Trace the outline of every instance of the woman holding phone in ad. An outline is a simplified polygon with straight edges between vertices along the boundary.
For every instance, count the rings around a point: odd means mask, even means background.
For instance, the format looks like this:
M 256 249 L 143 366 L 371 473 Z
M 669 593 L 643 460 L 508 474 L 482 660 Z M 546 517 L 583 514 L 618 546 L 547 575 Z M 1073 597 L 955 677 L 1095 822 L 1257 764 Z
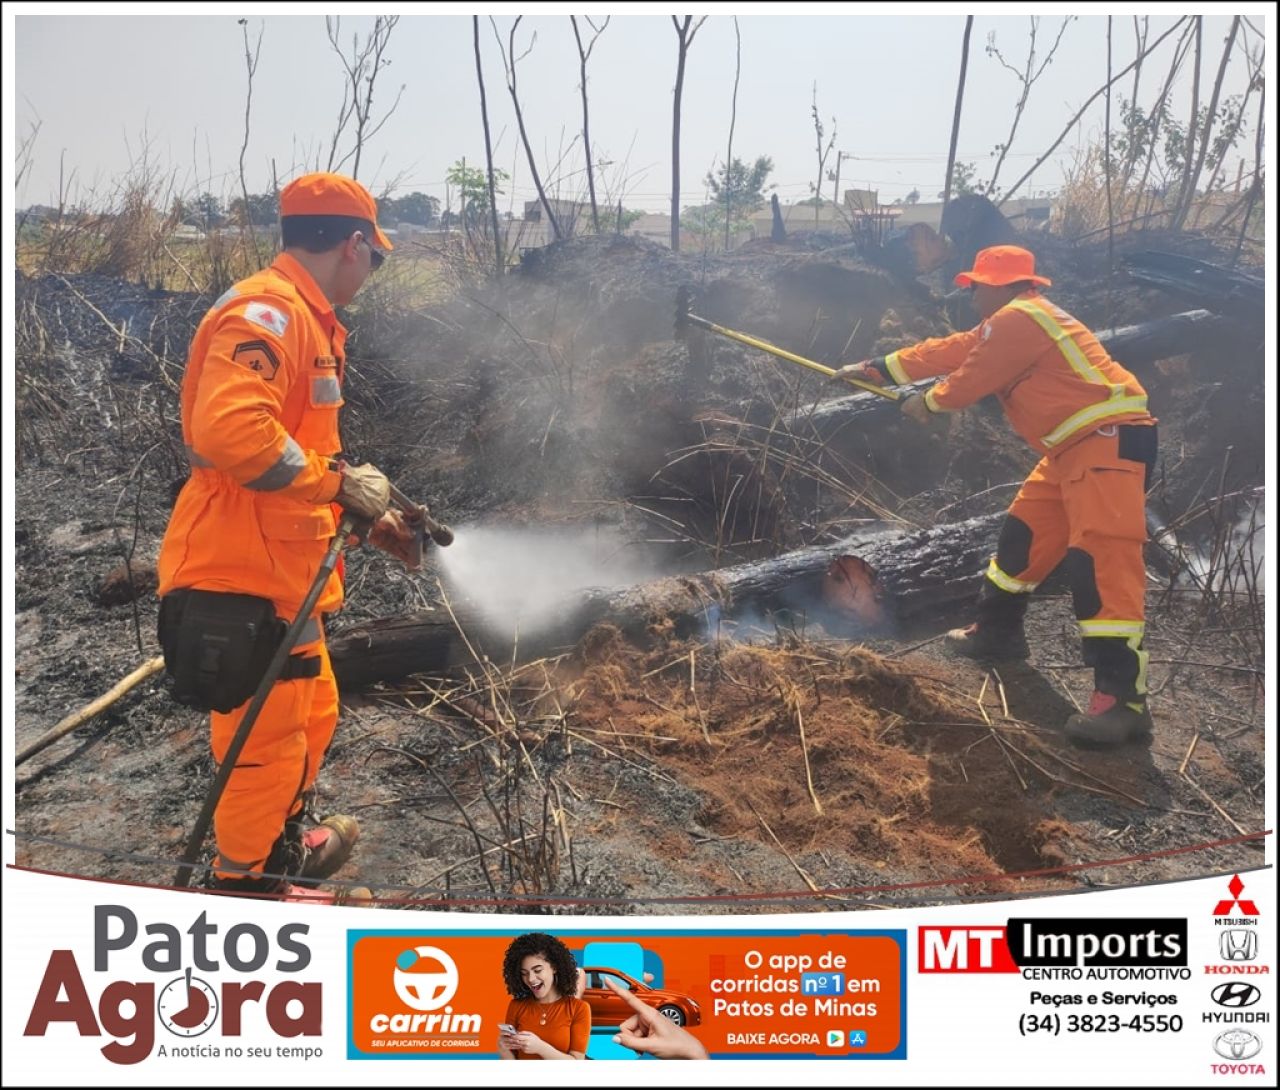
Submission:
M 501 1059 L 585 1059 L 591 1030 L 591 1013 L 588 1004 L 577 996 L 578 968 L 572 954 L 559 939 L 544 933 L 527 933 L 516 938 L 507 949 L 503 963 L 503 978 L 511 998 L 503 1023 L 499 1027 L 498 1051 Z

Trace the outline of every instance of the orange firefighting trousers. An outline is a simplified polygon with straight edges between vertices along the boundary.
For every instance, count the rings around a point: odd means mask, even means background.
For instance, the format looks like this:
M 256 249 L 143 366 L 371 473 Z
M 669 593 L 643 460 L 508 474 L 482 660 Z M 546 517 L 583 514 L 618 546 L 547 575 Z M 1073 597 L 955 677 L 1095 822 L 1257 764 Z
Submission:
M 1155 425 L 1108 425 L 1055 456 L 1043 458 L 1022 485 L 1009 510 L 979 604 L 979 621 L 1000 627 L 1001 616 L 1022 615 L 1027 595 L 1064 560 L 1083 642 L 1085 662 L 1095 667 L 1096 688 L 1126 701 L 1145 700 L 1147 654 L 1142 648 L 1146 575 L 1142 549 L 1146 539 L 1145 492 L 1155 453 Z
M 295 656 L 320 656 L 320 672 L 318 677 L 277 682 L 273 687 L 241 753 L 213 816 L 218 855 L 215 865 L 218 878 L 243 878 L 246 871 L 261 873 L 286 820 L 302 807 L 302 795 L 313 785 L 336 727 L 339 709 L 338 691 L 323 633 L 318 640 L 296 647 Z M 241 722 L 250 701 L 228 714 L 212 713 L 211 736 L 214 758 L 221 762 Z

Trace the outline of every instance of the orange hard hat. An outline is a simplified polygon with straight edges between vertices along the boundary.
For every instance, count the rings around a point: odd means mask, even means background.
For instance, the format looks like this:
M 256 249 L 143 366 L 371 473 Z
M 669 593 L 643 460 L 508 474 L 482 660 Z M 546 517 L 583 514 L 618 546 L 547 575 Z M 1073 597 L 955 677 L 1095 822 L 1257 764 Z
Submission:
M 280 196 L 281 216 L 344 216 L 367 220 L 374 224 L 374 239 L 380 249 L 390 251 L 394 246 L 377 225 L 377 212 L 375 199 L 364 186 L 354 179 L 334 173 L 321 172 L 304 175 L 296 179 L 283 189 Z
M 969 287 L 976 283 L 992 286 L 1004 286 L 1024 281 L 1046 286 L 1052 285 L 1049 279 L 1035 274 L 1035 258 L 1030 251 L 1018 246 L 1002 245 L 980 250 L 975 257 L 973 269 L 955 275 L 954 283 L 961 287 Z

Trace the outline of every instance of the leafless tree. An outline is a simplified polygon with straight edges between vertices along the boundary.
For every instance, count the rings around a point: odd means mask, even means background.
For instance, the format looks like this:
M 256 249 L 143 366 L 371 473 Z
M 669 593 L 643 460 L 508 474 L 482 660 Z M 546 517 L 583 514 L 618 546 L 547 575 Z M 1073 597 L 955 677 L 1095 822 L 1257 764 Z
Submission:
M 970 37 L 973 24 L 973 15 L 966 17 L 966 23 L 963 37 L 961 65 L 957 88 L 943 198 L 942 217 L 944 223 L 946 210 L 950 198 L 957 147 L 969 52 Z
M 1174 214 L 1170 221 L 1170 227 L 1176 229 L 1182 204 L 1191 182 L 1194 147 L 1198 128 L 1199 99 L 1201 75 L 1203 16 L 1193 16 L 1194 28 L 1195 56 L 1190 116 L 1186 129 L 1186 136 L 1184 150 L 1184 167 Z
M 547 197 L 532 148 L 529 141 L 517 90 L 516 68 L 519 61 L 528 56 L 536 42 L 536 31 L 532 35 L 527 48 L 517 56 L 515 39 L 519 24 L 524 16 L 516 16 L 509 31 L 508 45 L 504 46 L 495 21 L 490 15 L 490 22 L 503 60 L 506 82 L 515 110 L 519 131 L 534 184 L 547 219 L 552 229 L 553 239 L 558 240 L 564 237 L 561 226 Z
M 373 106 L 376 81 L 381 71 L 392 63 L 384 55 L 400 16 L 379 16 L 375 18 L 373 29 L 362 42 L 358 34 L 353 34 L 349 56 L 339 42 L 341 17 L 326 17 L 326 28 L 331 47 L 338 56 L 346 75 L 341 106 L 330 149 L 327 170 L 340 170 L 352 160 L 351 177 L 357 178 L 364 146 L 383 126 L 395 110 L 405 90 L 405 84 L 401 85 L 392 104 L 379 120 L 373 122 Z M 338 149 L 342 136 L 354 120 L 354 143 L 352 148 L 339 158 Z
M 1196 189 L 1211 142 L 1211 137 L 1222 87 L 1235 39 L 1241 24 L 1241 17 L 1237 15 L 1233 18 L 1218 69 L 1205 118 L 1198 142 L 1198 149 L 1194 166 L 1186 179 L 1173 225 L 1174 229 L 1180 229 L 1185 222 L 1195 197 Z M 1189 128 L 1187 154 L 1190 161 L 1191 146 L 1191 133 Z
M 1030 37 L 1027 57 L 1024 67 L 1020 70 L 1007 62 L 995 43 L 995 31 L 989 35 L 986 50 L 987 54 L 994 57 L 1002 67 L 1011 72 L 1020 83 L 1021 90 L 1014 112 L 1009 133 L 1004 142 L 995 147 L 999 154 L 985 193 L 989 198 L 997 192 L 996 185 L 1001 168 L 1011 148 L 1033 86 L 1051 62 L 1061 42 L 1064 32 L 1075 16 L 1065 17 L 1052 46 L 1038 67 L 1036 67 L 1036 42 L 1040 20 L 1038 16 L 1030 16 Z
M 262 258 L 259 252 L 257 237 L 248 221 L 249 197 L 245 169 L 245 161 L 250 135 L 250 121 L 253 81 L 259 60 L 264 27 L 260 26 L 256 45 L 250 50 L 247 26 L 249 20 L 241 18 L 238 22 L 242 29 L 244 44 L 247 75 L 247 87 L 244 120 L 244 136 L 239 156 L 239 177 L 246 216 L 246 220 L 241 229 L 249 232 L 251 246 L 258 264 L 262 264 Z
M 1241 223 L 1239 235 L 1233 252 L 1232 263 L 1233 267 L 1239 260 L 1252 212 L 1261 191 L 1263 176 L 1263 159 L 1265 116 L 1265 87 L 1261 87 L 1259 97 L 1259 109 L 1255 137 L 1255 166 L 1247 200 Z
M 570 15 L 580 60 L 580 86 L 583 115 L 583 139 L 585 160 L 593 223 L 593 229 L 597 234 L 600 229 L 597 199 L 594 176 L 594 170 L 589 132 L 589 119 L 587 85 L 587 63 L 597 41 L 608 25 L 611 17 L 606 17 L 598 28 L 589 17 L 584 17 L 593 34 L 585 47 L 578 26 L 577 17 Z
M 680 135 L 682 94 L 687 54 L 697 32 L 706 20 L 706 16 L 700 17 L 695 23 L 691 14 L 682 17 L 670 16 L 678 37 L 678 56 L 676 81 L 674 90 L 672 136 L 671 249 L 678 253 L 680 246 Z
M 726 159 L 727 168 L 731 173 L 733 160 L 732 155 L 733 138 L 736 125 L 736 108 L 741 66 L 741 38 L 738 20 L 735 14 L 733 21 L 736 44 L 735 67 L 735 76 Z M 732 185 L 725 184 L 725 223 L 724 250 L 728 251 L 730 246 Z M 726 174 L 726 182 L 733 175 Z
M 1109 86 L 1127 74 L 1143 59 L 1149 55 L 1181 26 L 1187 17 L 1180 18 L 1148 47 L 1132 62 L 1109 79 L 1106 84 L 1090 95 L 1049 147 L 1036 161 L 1023 176 L 1001 195 L 1000 200 L 996 202 L 998 206 L 1008 200 L 1053 154 L 1061 143 L 1067 137 L 1084 114 Z
M 1174 82 L 1185 60 L 1194 36 L 1194 22 L 1186 22 L 1186 26 L 1175 47 L 1174 56 L 1161 91 L 1147 118 L 1147 124 L 1149 131 L 1145 133 L 1146 155 L 1142 176 L 1136 188 L 1135 212 L 1141 210 L 1141 202 L 1156 156 L 1158 144 L 1158 131 L 1161 119 L 1164 115 L 1164 105 L 1167 100 Z
M 496 272 L 500 278 L 503 274 L 505 266 L 502 237 L 499 229 L 490 127 L 487 110 L 487 100 L 481 60 L 479 18 L 473 14 L 473 41 L 486 153 L 487 183 L 495 252 Z
M 816 80 L 813 86 L 813 95 L 811 111 L 815 129 L 818 170 L 816 183 L 813 187 L 815 196 L 815 227 L 818 226 L 822 199 L 821 193 L 826 161 L 837 139 L 838 133 L 836 119 L 832 118 L 833 127 L 830 139 L 824 149 L 823 140 L 825 130 L 820 118 L 816 97 Z

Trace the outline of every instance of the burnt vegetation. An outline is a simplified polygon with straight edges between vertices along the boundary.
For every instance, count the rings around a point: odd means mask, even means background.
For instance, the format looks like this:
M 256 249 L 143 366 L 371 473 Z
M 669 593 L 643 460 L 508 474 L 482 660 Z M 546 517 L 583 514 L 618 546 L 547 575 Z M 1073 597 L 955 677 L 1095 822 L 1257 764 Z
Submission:
M 371 462 L 458 531 L 457 555 L 485 531 L 506 541 L 465 568 L 434 549 L 419 576 L 366 547 L 347 554 L 347 606 L 332 628 L 345 708 L 320 784 L 320 809 L 356 814 L 366 833 L 340 879 L 360 880 L 388 905 L 636 912 L 755 911 L 919 904 L 1122 885 L 1254 866 L 1263 819 L 1263 347 L 1257 173 L 1220 222 L 1184 188 L 1169 198 L 1163 221 L 1111 188 L 1142 174 L 1155 132 L 1130 116 L 1119 162 L 1083 162 L 1064 202 L 1075 227 L 1032 231 L 974 192 L 958 194 L 943 214 L 950 256 L 923 267 L 892 239 L 820 232 L 683 253 L 608 229 L 604 197 L 560 240 L 515 257 L 496 243 L 496 213 L 453 241 L 407 242 L 343 317 L 352 330 L 342 434 L 352 460 Z M 125 188 L 120 216 L 33 233 L 16 289 L 16 741 L 20 751 L 156 655 L 155 555 L 186 466 L 178 421 L 179 386 L 187 343 L 205 309 L 256 249 L 252 230 L 206 238 L 200 275 L 161 274 L 167 244 L 155 178 Z M 1151 745 L 1100 755 L 1070 749 L 1058 729 L 1090 692 L 1065 585 L 1051 578 L 1034 597 L 1027 623 L 1034 657 L 1019 670 L 986 671 L 940 652 L 942 631 L 966 617 L 1002 510 L 1035 459 L 989 402 L 965 412 L 947 435 L 918 428 L 873 398 L 714 334 L 674 335 L 676 288 L 690 287 L 698 315 L 834 367 L 973 324 L 949 277 L 982 246 L 1009 239 L 1028 245 L 1055 284 L 1048 295 L 1095 330 L 1118 330 L 1160 422 L 1161 456 L 1149 496 L 1148 641 L 1156 735 Z M 18 767 L 16 809 L 18 865 L 132 882 L 165 883 L 214 773 L 202 717 L 171 702 L 161 677 L 150 673 L 84 725 Z M 1178 164 L 1183 177 L 1221 168 L 1207 118 Z M 370 115 L 358 97 L 350 106 L 355 164 Z M 507 35 L 507 86 L 518 107 L 516 24 Z M 386 40 L 343 64 L 379 66 Z M 698 25 L 676 28 L 681 66 Z M 558 591 L 550 605 L 521 597 L 541 584 Z M 1019 117 L 1038 70 L 1028 57 Z

